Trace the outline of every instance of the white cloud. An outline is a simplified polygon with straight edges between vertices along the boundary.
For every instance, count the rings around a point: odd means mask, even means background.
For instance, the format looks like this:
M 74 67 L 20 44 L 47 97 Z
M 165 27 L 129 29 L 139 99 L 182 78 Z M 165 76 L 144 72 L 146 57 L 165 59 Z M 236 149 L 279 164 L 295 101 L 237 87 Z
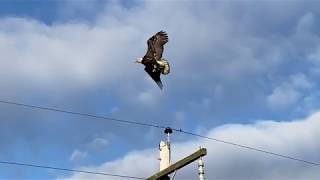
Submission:
M 307 58 L 314 66 L 315 67 L 311 68 L 310 72 L 311 70 L 311 74 L 312 73 L 316 75 L 320 75 L 320 47 L 319 45 L 315 51 L 310 54 L 309 54 Z
M 267 101 L 268 105 L 271 109 L 276 109 L 280 108 L 281 109 L 286 108 L 295 104 L 299 101 L 301 97 L 304 93 L 303 91 L 311 88 L 315 85 L 302 73 L 299 73 L 289 76 L 289 80 L 288 82 L 284 82 L 278 86 L 274 88 L 272 93 L 267 97 Z
M 216 82 L 220 83 L 215 96 L 228 96 L 222 91 L 229 88 L 236 89 L 246 88 L 247 78 L 260 77 L 264 73 L 273 70 L 288 58 L 284 58 L 289 48 L 294 51 L 298 47 L 290 36 L 284 38 L 260 36 L 256 29 L 259 25 L 260 20 L 252 19 L 253 15 L 243 16 L 243 23 L 239 23 L 238 16 L 232 14 L 241 12 L 235 11 L 233 3 L 214 3 L 213 7 L 208 1 L 196 7 L 194 3 L 183 3 L 171 2 L 163 3 L 146 1 L 133 8 L 125 8 L 116 1 L 111 1 L 89 25 L 83 22 L 67 22 L 48 25 L 33 20 L 20 18 L 0 18 L 0 47 L 2 51 L 2 58 L 11 61 L 0 61 L 0 67 L 6 67 L 2 74 L 11 74 L 15 72 L 10 78 L 19 87 L 22 80 L 29 83 L 28 87 L 36 88 L 40 86 L 62 91 L 85 89 L 100 87 L 108 89 L 116 89 L 118 95 L 145 105 L 153 105 L 161 99 L 152 95 L 154 91 L 150 91 L 150 87 L 158 91 L 156 85 L 144 72 L 142 66 L 134 65 L 133 59 L 143 56 L 146 51 L 146 41 L 152 34 L 161 29 L 168 31 L 170 42 L 165 46 L 164 56 L 169 59 L 172 65 L 172 73 L 164 78 L 164 88 L 169 90 L 165 94 L 174 93 L 180 95 L 181 90 L 191 92 L 189 96 L 200 94 L 195 87 L 215 88 Z M 270 8 L 271 4 L 266 2 L 269 12 L 259 6 L 265 16 L 279 21 L 275 13 L 285 17 L 296 13 L 296 8 L 300 3 L 296 2 L 289 6 L 287 11 Z M 309 26 L 314 22 L 313 12 L 299 17 L 296 29 Z M 96 7 L 80 5 L 73 10 L 78 8 L 90 11 Z M 238 87 L 229 87 L 225 84 L 239 82 Z M 294 101 L 294 91 L 288 97 L 282 97 Z M 2 75 L 0 82 L 9 80 Z M 243 91 L 231 92 L 236 96 Z M 72 4 L 67 2 L 66 6 L 68 10 Z M 254 89 L 253 92 L 258 92 L 262 89 Z M 258 12 L 247 11 L 253 14 Z M 91 6 L 97 6 L 93 2 Z M 252 23 L 248 27 L 246 23 Z M 177 4 L 180 8 L 176 9 Z
M 314 84 L 311 82 L 310 81 L 303 73 L 297 73 L 299 74 L 295 74 L 290 76 L 293 86 L 295 86 L 297 88 L 307 89 L 311 88 Z
M 88 154 L 87 152 L 81 151 L 77 149 L 75 150 L 74 150 L 70 157 L 70 161 L 75 161 L 75 162 L 83 160 L 86 158 L 87 158 Z
M 293 87 L 289 84 L 287 84 L 285 83 L 280 86 L 275 88 L 272 93 L 272 94 L 267 97 L 267 102 L 270 108 L 276 109 L 279 108 L 285 108 L 297 102 L 299 97 L 302 95 Z
M 208 151 L 208 155 L 204 157 L 206 178 L 210 179 L 266 179 L 270 180 L 283 179 L 302 179 L 320 179 L 320 172 L 318 167 L 274 156 L 211 141 L 207 141 L 202 139 L 195 139 L 184 142 L 176 143 L 172 144 L 173 157 L 174 161 L 190 154 L 201 146 L 206 147 Z M 320 149 L 320 144 L 318 140 L 320 137 L 320 111 L 304 119 L 296 120 L 289 122 L 261 121 L 256 123 L 247 125 L 235 124 L 226 125 L 210 130 L 207 136 L 218 139 L 241 144 L 265 150 L 315 162 L 319 162 L 320 160 L 318 153 Z M 122 158 L 102 164 L 101 166 L 83 167 L 82 169 L 86 170 L 119 174 L 123 174 L 141 177 L 146 177 L 154 173 L 158 170 L 158 150 L 155 148 L 131 152 L 127 154 Z M 197 179 L 197 165 L 193 163 L 186 168 L 178 171 L 176 177 L 178 179 Z M 79 173 L 65 179 L 117 179 L 113 177 L 96 176 Z
M 81 149 L 83 150 L 75 149 L 70 156 L 69 160 L 74 162 L 77 163 L 78 163 L 92 156 L 92 154 L 97 153 L 103 149 L 106 148 L 109 143 L 109 142 L 106 137 L 96 137 L 90 142 L 86 143 L 86 145 Z M 110 134 L 104 135 L 109 137 L 113 136 Z
M 130 10 L 122 7 L 117 2 L 111 2 L 106 9 L 91 25 L 80 22 L 48 25 L 33 20 L 18 18 L 10 18 L 0 19 L 0 46 L 2 50 L 2 57 L 11 61 L 1 61 L 1 66 L 6 66 L 9 72 L 19 72 L 18 76 L 36 83 L 41 83 L 53 85 L 84 85 L 85 87 L 103 83 L 132 81 L 144 78 L 136 78 L 138 72 L 143 70 L 132 63 L 135 58 L 143 56 L 146 50 L 146 41 L 152 34 L 161 29 L 169 31 L 170 42 L 166 46 L 165 55 L 174 63 L 173 69 L 184 75 L 196 63 L 188 56 L 205 54 L 211 51 L 210 45 L 216 47 L 217 51 L 222 50 L 225 54 L 219 53 L 215 59 L 211 60 L 212 71 L 226 77 L 233 77 L 251 72 L 255 72 L 260 66 L 253 57 L 253 52 L 250 47 L 243 47 L 243 41 L 228 37 L 233 28 L 231 22 L 222 20 L 219 12 L 210 14 L 210 19 L 206 13 L 196 15 L 204 9 L 193 8 L 191 4 L 183 4 L 178 12 L 173 2 L 170 7 L 162 3 L 146 2 L 139 8 Z M 211 29 L 213 18 L 220 28 Z M 207 66 L 207 60 L 203 58 L 196 59 Z M 185 41 L 187 37 L 192 37 L 192 44 Z M 161 17 L 158 13 L 161 8 Z M 158 25 L 153 25 L 156 20 Z M 221 65 L 218 70 L 216 65 Z M 189 80 L 187 77 L 182 80 Z
M 96 150 L 99 150 L 103 148 L 108 145 L 108 141 L 104 138 L 96 138 L 90 143 L 89 147 L 90 146 Z
M 304 16 L 303 15 L 300 19 L 297 25 L 296 30 L 297 31 L 303 33 L 310 32 L 313 28 L 315 24 L 314 16 L 313 13 L 309 12 L 310 13 L 306 13 Z
M 142 91 L 144 92 L 140 92 L 137 97 L 138 97 L 138 102 L 139 102 L 144 105 L 147 106 L 152 106 L 158 103 L 157 102 L 158 99 L 152 92 L 148 91 Z
M 2 59 L 0 65 L 6 68 L 4 73 L 16 72 L 14 76 L 10 76 L 10 78 L 17 76 L 13 81 L 17 81 L 17 79 L 23 79 L 30 82 L 30 85 L 37 86 L 37 84 L 55 86 L 65 86 L 66 90 L 74 87 L 85 87 L 104 83 L 108 84 L 121 76 L 134 77 L 130 67 L 134 65 L 132 62 L 134 59 L 133 51 L 123 53 L 121 52 L 131 48 L 132 44 L 132 36 L 122 38 L 118 33 L 129 34 L 134 33 L 134 29 L 128 29 L 124 27 L 121 32 L 108 28 L 101 27 L 96 25 L 92 27 L 88 25 L 79 23 L 69 24 L 60 24 L 49 26 L 36 21 L 26 19 L 14 18 L 0 19 L 0 46 L 2 50 Z M 146 44 L 141 44 L 142 47 Z

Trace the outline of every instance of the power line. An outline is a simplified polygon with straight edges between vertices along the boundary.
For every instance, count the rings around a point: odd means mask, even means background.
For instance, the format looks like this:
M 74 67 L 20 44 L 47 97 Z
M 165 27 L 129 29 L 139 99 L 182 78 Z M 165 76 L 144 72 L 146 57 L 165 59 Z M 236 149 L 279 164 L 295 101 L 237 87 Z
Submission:
M 13 165 L 19 166 L 23 166 L 37 168 L 49 169 L 53 170 L 64 171 L 72 172 L 83 173 L 97 175 L 109 176 L 116 177 L 124 178 L 137 179 L 147 179 L 145 178 L 137 177 L 133 176 L 129 176 L 125 175 L 114 174 L 102 172 L 98 172 L 90 171 L 80 170 L 64 168 L 57 167 L 47 166 L 32 164 L 22 163 L 14 162 L 4 161 L 0 161 L 0 164 Z
M 18 106 L 44 110 L 57 112 L 75 115 L 88 117 L 92 118 L 101 119 L 118 122 L 123 123 L 136 125 L 155 128 L 162 129 L 164 129 L 168 126 L 164 126 L 147 123 L 144 123 L 136 121 L 131 121 L 113 118 L 102 116 L 93 115 L 84 113 L 75 112 L 64 110 L 48 107 L 38 106 L 21 103 L 15 102 L 10 101 L 0 100 L 0 103 L 13 105 Z M 218 142 L 247 149 L 267 154 L 288 159 L 307 164 L 318 166 L 320 166 L 320 163 L 317 163 L 297 158 L 265 150 L 236 143 L 218 139 L 205 136 L 190 132 L 180 129 L 172 128 L 174 131 L 185 134 L 201 138 Z
M 222 143 L 247 149 L 263 153 L 280 157 L 296 161 L 312 165 L 319 166 L 320 166 L 320 163 L 317 163 L 301 159 L 290 156 L 280 154 L 265 150 L 252 147 L 231 142 L 218 139 L 205 136 L 189 132 L 188 132 L 181 130 L 176 130 L 175 128 L 175 131 L 190 135 L 198 137 L 209 140 L 215 141 L 221 143 Z
M 118 122 L 122 123 L 131 124 L 142 126 L 146 126 L 156 128 L 162 129 L 167 127 L 154 124 L 149 124 L 135 121 L 131 121 L 119 119 L 102 116 L 95 115 L 84 113 L 76 112 L 65 110 L 55 108 L 40 106 L 32 105 L 21 103 L 10 101 L 0 100 L 0 103 L 13 105 L 30 108 L 38 109 L 42 110 L 58 112 L 63 113 L 75 115 L 79 116 L 83 116 L 92 118 L 101 119 Z

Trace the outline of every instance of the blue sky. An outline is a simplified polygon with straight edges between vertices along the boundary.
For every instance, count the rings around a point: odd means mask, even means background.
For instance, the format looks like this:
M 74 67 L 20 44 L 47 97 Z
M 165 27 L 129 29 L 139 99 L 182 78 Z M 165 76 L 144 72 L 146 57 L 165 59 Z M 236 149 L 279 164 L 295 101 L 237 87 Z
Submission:
M 27 1 L 0 1 L 0 46 L 1 54 L 0 99 L 134 121 L 159 124 L 245 144 L 313 161 L 320 162 L 315 152 L 319 152 L 320 146 L 316 139 L 320 137 L 319 121 L 320 95 L 318 79 L 320 72 L 319 3 L 312 1 L 202 1 L 197 3 L 193 1 L 106 1 L 99 0 L 84 1 Z M 70 168 L 78 168 L 145 177 L 153 173 L 158 168 L 157 153 L 158 142 L 164 137 L 161 130 L 127 125 L 100 120 L 0 104 L 0 160 L 13 161 Z M 215 169 L 217 173 L 208 172 L 207 176 L 225 179 L 319 179 L 320 175 L 317 169 L 287 161 L 224 146 L 178 134 L 173 135 L 174 160 L 192 152 L 200 145 L 208 148 L 207 169 Z M 164 57 L 170 61 L 172 69 L 170 74 L 163 77 L 164 90 L 160 91 L 143 70 L 142 66 L 133 63 L 135 59 L 143 56 L 146 51 L 146 40 L 159 30 L 168 31 L 169 43 L 165 45 Z M 61 172 L 0 165 L 0 179 L 93 179 L 100 178 Z M 196 174 L 190 168 L 177 174 L 177 178 L 194 179 Z M 233 174 L 227 173 L 230 168 L 235 169 Z M 151 165 L 144 168 L 143 163 Z

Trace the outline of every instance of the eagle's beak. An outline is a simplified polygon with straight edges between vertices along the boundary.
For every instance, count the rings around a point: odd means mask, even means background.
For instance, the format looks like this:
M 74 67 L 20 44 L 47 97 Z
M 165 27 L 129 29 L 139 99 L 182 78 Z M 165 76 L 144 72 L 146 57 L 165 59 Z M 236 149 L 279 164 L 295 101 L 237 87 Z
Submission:
M 135 62 L 135 63 L 142 64 L 142 58 L 138 58 Z

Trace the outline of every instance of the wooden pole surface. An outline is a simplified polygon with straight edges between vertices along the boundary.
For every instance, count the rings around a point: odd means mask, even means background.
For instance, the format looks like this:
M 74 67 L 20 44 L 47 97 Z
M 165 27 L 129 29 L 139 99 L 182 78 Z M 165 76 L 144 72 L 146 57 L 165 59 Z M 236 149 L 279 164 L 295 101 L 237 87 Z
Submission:
M 169 166 L 169 167 L 160 171 L 146 179 L 149 180 L 159 180 L 163 177 L 168 175 L 181 168 L 189 164 L 203 156 L 204 156 L 208 153 L 207 152 L 206 148 L 201 148 L 201 149 L 190 155 Z

